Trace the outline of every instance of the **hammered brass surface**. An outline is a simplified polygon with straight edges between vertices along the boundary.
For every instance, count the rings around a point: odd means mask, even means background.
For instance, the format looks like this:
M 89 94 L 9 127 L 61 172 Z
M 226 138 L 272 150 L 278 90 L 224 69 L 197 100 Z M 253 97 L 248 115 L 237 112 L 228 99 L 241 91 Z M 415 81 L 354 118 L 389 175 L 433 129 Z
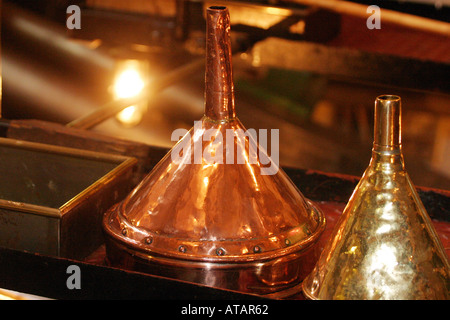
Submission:
M 312 299 L 375 300 L 390 300 L 449 299 L 450 278 L 448 257 L 439 239 L 428 215 L 405 168 L 401 145 L 401 97 L 387 95 L 378 97 L 375 104 L 375 127 L 372 157 L 369 165 L 353 193 L 325 247 L 314 270 L 304 281 L 303 290 L 306 296 Z

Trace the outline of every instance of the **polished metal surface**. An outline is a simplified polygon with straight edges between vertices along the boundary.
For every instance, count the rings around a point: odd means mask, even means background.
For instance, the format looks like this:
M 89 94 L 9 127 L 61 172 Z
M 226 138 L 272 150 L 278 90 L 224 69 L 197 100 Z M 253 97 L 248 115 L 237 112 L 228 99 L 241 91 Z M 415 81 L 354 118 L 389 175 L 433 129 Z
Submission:
M 325 226 L 325 219 L 321 211 L 310 201 L 304 197 L 282 169 L 272 162 L 271 167 L 277 169 L 269 174 L 263 173 L 268 156 L 252 138 L 236 116 L 231 63 L 231 53 L 228 10 L 223 7 L 212 7 L 207 10 L 208 35 L 205 82 L 205 115 L 171 150 L 126 198 L 105 214 L 103 224 L 107 237 L 107 253 L 110 264 L 217 287 L 257 294 L 272 294 L 277 297 L 296 293 L 304 276 L 310 272 L 318 256 L 314 247 Z M 265 156 L 252 163 L 253 155 Z
M 142 182 L 116 209 L 118 221 L 114 221 L 112 225 L 123 230 L 127 237 L 136 240 L 139 246 L 148 239 L 152 239 L 152 246 L 143 246 L 161 254 L 194 259 L 245 261 L 269 257 L 297 250 L 303 240 L 308 240 L 320 227 L 323 221 L 319 213 L 312 209 L 284 172 L 280 170 L 276 175 L 261 175 L 259 165 L 248 163 L 248 154 L 243 153 L 246 164 L 210 164 L 202 158 L 202 163 L 174 163 L 170 155 L 166 156 Z M 221 125 L 217 129 L 211 120 L 205 117 L 202 121 L 203 130 L 213 129 L 216 134 L 230 128 L 237 134 L 233 137 L 239 141 L 238 150 L 244 150 L 246 139 L 243 127 L 237 119 Z M 203 142 L 200 135 L 191 134 L 191 145 L 203 145 L 204 151 L 210 148 L 217 148 L 217 144 Z M 236 152 L 235 159 L 240 156 Z M 289 245 L 296 243 L 297 247 Z
M 232 58 L 230 38 L 230 18 L 228 13 L 224 15 L 224 10 L 211 8 L 223 8 L 221 7 L 212 7 L 207 10 L 206 20 L 207 19 L 206 65 L 205 74 L 205 116 L 213 120 L 217 120 L 222 121 L 235 118 L 235 110 L 234 87 L 231 57 Z
M 401 99 L 397 96 L 386 95 L 377 97 L 375 105 L 375 119 L 374 142 L 371 161 L 344 210 L 314 270 L 303 282 L 303 290 L 306 296 L 312 299 L 337 299 L 351 300 L 400 299 L 404 300 L 441 299 L 449 299 L 450 280 L 449 261 L 430 219 L 405 168 L 401 145 Z

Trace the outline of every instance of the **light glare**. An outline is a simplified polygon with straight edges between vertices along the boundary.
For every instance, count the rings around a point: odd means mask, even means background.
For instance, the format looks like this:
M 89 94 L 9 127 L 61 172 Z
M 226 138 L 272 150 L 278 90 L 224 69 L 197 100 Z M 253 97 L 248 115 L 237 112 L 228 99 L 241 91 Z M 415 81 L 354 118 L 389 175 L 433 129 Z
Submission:
M 126 69 L 118 76 L 116 81 L 114 85 L 114 93 L 117 98 L 129 98 L 138 95 L 142 90 L 144 86 L 144 82 L 138 71 L 134 69 Z

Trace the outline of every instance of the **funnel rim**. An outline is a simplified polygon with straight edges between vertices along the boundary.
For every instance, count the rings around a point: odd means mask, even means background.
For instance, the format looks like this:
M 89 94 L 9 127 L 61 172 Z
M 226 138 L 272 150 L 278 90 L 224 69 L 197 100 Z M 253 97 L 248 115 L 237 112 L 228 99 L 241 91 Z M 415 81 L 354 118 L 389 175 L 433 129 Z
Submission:
M 401 101 L 401 97 L 397 95 L 393 94 L 381 94 L 383 95 L 379 95 L 376 99 L 378 101 L 386 101 L 388 102 Z
M 206 10 L 213 12 L 221 12 L 227 10 L 227 7 L 226 6 L 215 5 L 208 7 L 208 9 Z

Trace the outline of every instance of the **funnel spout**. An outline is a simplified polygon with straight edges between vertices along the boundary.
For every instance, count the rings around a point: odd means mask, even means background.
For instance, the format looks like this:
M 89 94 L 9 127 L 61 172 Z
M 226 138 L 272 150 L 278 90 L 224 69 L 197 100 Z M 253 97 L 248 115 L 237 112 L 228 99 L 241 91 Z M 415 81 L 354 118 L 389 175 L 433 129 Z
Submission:
M 205 87 L 205 115 L 214 120 L 221 121 L 235 118 L 234 92 L 231 57 L 230 23 L 229 10 L 225 7 L 214 6 L 208 8 L 206 14 L 207 29 L 206 58 Z
M 401 144 L 401 98 L 395 95 L 383 95 L 376 98 L 375 105 L 375 115 L 374 138 L 374 144 L 375 148 L 399 148 Z

